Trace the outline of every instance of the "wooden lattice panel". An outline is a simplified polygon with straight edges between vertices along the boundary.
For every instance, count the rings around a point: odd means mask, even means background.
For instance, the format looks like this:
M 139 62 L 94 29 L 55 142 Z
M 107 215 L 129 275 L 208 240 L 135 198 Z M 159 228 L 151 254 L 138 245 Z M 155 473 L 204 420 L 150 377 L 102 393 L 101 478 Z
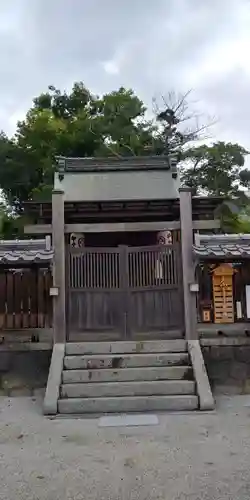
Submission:
M 213 291 L 214 313 L 214 323 L 234 323 L 234 311 L 233 288 L 233 277 L 234 271 L 231 266 L 226 264 L 222 264 L 213 271 Z

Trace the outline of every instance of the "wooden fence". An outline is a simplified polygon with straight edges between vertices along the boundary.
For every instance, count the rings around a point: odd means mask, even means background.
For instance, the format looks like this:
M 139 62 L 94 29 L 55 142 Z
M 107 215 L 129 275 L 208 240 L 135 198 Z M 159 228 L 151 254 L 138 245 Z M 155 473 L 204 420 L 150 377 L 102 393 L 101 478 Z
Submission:
M 68 248 L 68 257 L 67 261 L 68 273 L 67 279 L 68 285 L 67 296 L 68 314 L 68 334 L 79 332 L 110 332 L 118 334 L 122 339 L 145 332 L 166 332 L 171 329 L 183 329 L 184 320 L 183 313 L 183 294 L 180 244 L 156 246 L 103 248 Z
M 26 269 L 6 269 L 0 270 L 0 330 L 12 330 L 34 328 L 48 328 L 52 327 L 52 300 L 49 294 L 49 290 L 51 286 L 52 279 L 50 270 L 38 268 L 28 268 Z

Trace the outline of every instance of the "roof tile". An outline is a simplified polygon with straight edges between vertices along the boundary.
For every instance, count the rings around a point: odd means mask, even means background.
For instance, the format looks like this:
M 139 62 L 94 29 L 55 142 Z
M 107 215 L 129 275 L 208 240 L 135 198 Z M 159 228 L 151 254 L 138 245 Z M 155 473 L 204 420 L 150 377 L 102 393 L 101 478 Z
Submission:
M 199 257 L 206 258 L 210 258 L 223 257 L 228 258 L 249 257 L 250 255 L 250 245 L 241 245 L 237 244 L 233 245 L 231 244 L 227 245 L 227 244 L 212 245 L 206 244 L 208 245 L 199 245 L 201 246 L 193 245 L 194 254 Z

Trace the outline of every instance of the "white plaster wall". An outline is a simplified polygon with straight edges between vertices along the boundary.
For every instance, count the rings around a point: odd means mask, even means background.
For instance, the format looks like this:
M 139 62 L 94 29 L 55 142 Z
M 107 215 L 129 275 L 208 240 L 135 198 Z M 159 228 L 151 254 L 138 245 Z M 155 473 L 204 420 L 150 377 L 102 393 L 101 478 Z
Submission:
M 179 197 L 178 190 L 180 186 L 179 179 L 173 179 L 170 171 L 137 171 L 133 172 L 80 173 L 65 173 L 62 181 L 59 180 L 58 173 L 55 173 L 54 185 L 55 189 L 62 189 L 65 193 L 65 201 L 93 201 L 122 200 L 129 199 L 133 200 L 146 199 L 174 199 Z

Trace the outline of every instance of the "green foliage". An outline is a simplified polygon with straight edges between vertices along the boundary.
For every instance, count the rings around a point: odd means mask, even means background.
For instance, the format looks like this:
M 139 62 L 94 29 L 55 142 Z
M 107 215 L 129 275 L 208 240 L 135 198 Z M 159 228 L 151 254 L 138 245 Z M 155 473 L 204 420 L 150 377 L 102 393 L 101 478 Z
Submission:
M 0 239 L 4 239 L 23 238 L 24 236 L 23 230 L 24 226 L 24 222 L 23 217 L 16 215 L 12 211 L 7 208 L 5 203 L 0 203 Z
M 10 139 L 3 133 L 0 134 L 0 183 L 7 205 L 11 207 L 11 211 L 2 208 L 2 219 L 5 225 L 4 233 L 20 234 L 22 222 L 22 218 L 16 218 L 16 214 L 22 214 L 22 203 L 30 199 L 50 201 L 55 165 L 55 156 L 68 156 L 75 157 L 148 155 L 177 152 L 183 183 L 192 186 L 197 194 L 238 196 L 242 187 L 248 187 L 250 180 L 249 171 L 243 167 L 247 151 L 237 144 L 219 142 L 209 146 L 188 147 L 188 143 L 198 139 L 200 129 L 183 129 L 187 109 L 186 96 L 163 103 L 165 110 L 157 110 L 155 120 L 148 120 L 146 107 L 132 90 L 123 88 L 101 96 L 94 96 L 82 82 L 74 84 L 71 92 L 62 92 L 53 86 L 49 87 L 47 91 L 34 99 L 33 105 L 22 122 L 18 122 L 15 136 Z
M 3 133 L 0 137 L 0 185 L 10 205 L 16 208 L 20 212 L 23 200 L 49 198 L 51 194 L 55 164 L 54 158 L 58 155 L 75 157 L 116 155 L 118 156 L 147 154 L 154 150 L 152 145 L 154 128 L 151 122 L 145 119 L 146 109 L 141 101 L 132 91 L 123 88 L 100 97 L 92 95 L 82 83 L 76 83 L 70 93 L 62 92 L 51 85 L 47 92 L 35 98 L 32 107 L 28 112 L 24 121 L 18 123 L 15 137 L 10 140 Z
M 247 187 L 250 181 L 250 172 L 244 168 L 245 157 L 248 153 L 244 148 L 237 144 L 218 142 L 210 146 L 206 145 L 188 149 L 185 153 L 184 158 L 185 161 L 182 176 L 182 180 L 184 184 L 191 186 L 196 194 L 204 194 L 218 196 L 232 196 L 239 195 L 241 188 Z

